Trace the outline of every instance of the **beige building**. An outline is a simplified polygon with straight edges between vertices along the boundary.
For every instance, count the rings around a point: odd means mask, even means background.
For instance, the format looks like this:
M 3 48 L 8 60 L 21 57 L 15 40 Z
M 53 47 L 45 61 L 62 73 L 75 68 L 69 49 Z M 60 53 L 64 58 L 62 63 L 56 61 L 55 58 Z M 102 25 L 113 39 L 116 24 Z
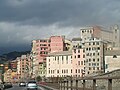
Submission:
M 12 71 L 13 70 L 9 69 L 4 73 L 4 82 L 12 82 L 12 78 L 13 80 L 12 75 Z
M 103 43 L 101 39 L 93 38 L 91 38 L 91 41 L 90 38 L 87 42 L 87 39 L 84 44 L 85 52 L 86 55 L 85 60 L 86 58 L 85 65 L 85 75 L 86 75 L 99 72 L 103 72 L 104 70 L 104 62 L 103 58 L 104 60 L 103 55 L 104 57 L 103 53 L 104 55 L 103 51 L 104 45 L 104 41 Z
M 31 68 L 30 56 L 28 55 L 21 55 L 23 56 L 19 57 L 16 58 L 17 62 L 17 71 L 18 79 L 23 81 L 28 79 L 30 76 L 30 66 Z
M 93 73 L 104 72 L 105 70 L 104 52 L 107 50 L 112 50 L 116 48 L 117 50 L 119 47 L 120 41 L 120 37 L 119 30 L 118 26 L 113 26 L 110 31 L 110 29 L 106 29 L 100 26 L 95 26 L 91 27 L 87 27 L 79 29 L 81 30 L 80 34 L 81 32 L 82 46 L 84 48 L 85 48 L 86 59 L 85 64 L 85 75 L 91 74 Z
M 107 51 L 105 54 L 105 72 L 109 72 L 115 70 L 120 69 L 120 50 L 110 50 L 112 51 Z
M 72 63 L 73 62 L 72 59 L 72 52 L 70 51 L 61 51 L 63 52 L 58 52 L 50 53 L 47 57 L 47 63 L 46 61 L 47 65 L 47 72 L 46 77 L 60 77 L 73 76 Z

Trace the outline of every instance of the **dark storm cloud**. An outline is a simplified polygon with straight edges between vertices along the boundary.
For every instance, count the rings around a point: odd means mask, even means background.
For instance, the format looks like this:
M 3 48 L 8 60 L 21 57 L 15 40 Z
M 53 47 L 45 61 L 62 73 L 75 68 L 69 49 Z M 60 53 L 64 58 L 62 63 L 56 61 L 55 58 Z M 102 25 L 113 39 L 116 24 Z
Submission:
M 26 47 L 26 46 L 31 44 L 31 40 L 36 39 L 48 37 L 52 35 L 71 35 L 72 32 L 78 32 L 79 34 L 79 29 L 81 26 L 100 25 L 106 25 L 119 24 L 120 20 L 120 1 L 118 0 L 0 0 L 0 47 L 0 51 L 7 51 L 15 49 L 16 50 L 25 48 L 23 46 L 27 48 L 31 46 Z M 8 50 L 3 50 L 3 48 L 5 48 Z
M 119 3 L 120 1 L 118 0 L 80 0 L 4 0 L 4 1 L 2 0 L 2 2 L 0 5 L 0 12 L 1 10 L 0 19 L 2 21 L 9 21 L 15 22 L 13 21 L 20 22 L 21 22 L 25 24 L 39 24 L 43 25 L 50 24 L 57 22 L 59 22 L 63 24 L 78 25 L 93 24 L 97 24 L 95 23 L 101 24 L 102 22 L 106 22 L 111 20 L 111 18 L 114 22 L 118 16 L 115 14 L 119 14 L 120 13 L 119 10 L 118 10 L 120 7 Z M 117 9 L 118 11 L 116 11 Z M 115 18 L 114 16 L 115 15 Z

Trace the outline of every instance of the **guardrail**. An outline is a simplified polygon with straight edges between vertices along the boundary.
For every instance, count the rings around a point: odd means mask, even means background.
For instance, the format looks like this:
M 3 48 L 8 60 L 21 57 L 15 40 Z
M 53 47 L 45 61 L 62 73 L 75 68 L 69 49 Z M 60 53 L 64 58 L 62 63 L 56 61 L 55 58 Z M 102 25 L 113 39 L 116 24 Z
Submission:
M 60 89 L 58 90 L 120 90 L 120 77 L 85 77 L 87 78 L 72 79 L 73 78 L 70 79 L 60 80 L 59 83 L 60 86 L 59 87 Z

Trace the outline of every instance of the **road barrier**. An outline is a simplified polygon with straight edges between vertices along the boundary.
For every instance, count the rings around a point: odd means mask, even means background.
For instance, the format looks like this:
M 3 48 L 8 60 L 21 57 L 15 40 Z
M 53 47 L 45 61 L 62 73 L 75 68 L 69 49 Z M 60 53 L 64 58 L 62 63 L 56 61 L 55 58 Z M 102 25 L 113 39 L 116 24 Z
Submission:
M 81 78 L 77 79 L 79 78 L 74 79 L 76 78 L 66 79 L 60 80 L 59 83 L 60 87 L 59 85 L 59 90 L 120 90 L 120 77 L 111 77 L 107 76 L 109 77 L 87 77 Z

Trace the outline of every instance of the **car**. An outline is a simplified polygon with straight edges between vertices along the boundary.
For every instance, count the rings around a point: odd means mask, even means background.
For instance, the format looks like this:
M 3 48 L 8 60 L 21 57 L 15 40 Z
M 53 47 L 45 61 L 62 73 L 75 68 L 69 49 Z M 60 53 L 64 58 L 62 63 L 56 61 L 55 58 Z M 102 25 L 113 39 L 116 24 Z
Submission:
M 4 82 L 4 88 L 9 88 L 13 87 L 11 82 Z
M 21 87 L 25 87 L 26 86 L 26 82 L 20 82 L 19 85 Z
M 0 83 L 0 90 L 4 90 L 4 84 L 2 83 Z
M 27 90 L 37 90 L 38 88 L 38 86 L 36 82 L 34 81 L 29 81 L 27 84 Z

